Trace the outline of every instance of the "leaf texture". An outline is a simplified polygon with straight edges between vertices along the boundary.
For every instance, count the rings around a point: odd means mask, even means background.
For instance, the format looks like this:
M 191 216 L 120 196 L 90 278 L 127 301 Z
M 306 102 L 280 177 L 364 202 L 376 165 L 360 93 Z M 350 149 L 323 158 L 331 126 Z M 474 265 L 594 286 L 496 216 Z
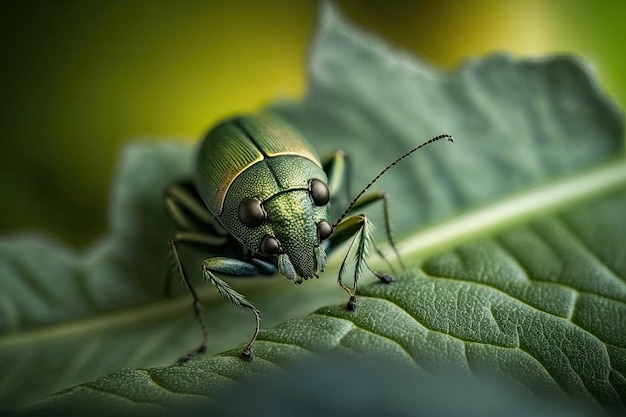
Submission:
M 182 366 L 169 366 L 199 342 L 200 334 L 182 285 L 175 284 L 173 297 L 163 298 L 163 285 L 170 265 L 166 254 L 174 229 L 166 217 L 162 198 L 165 185 L 189 173 L 193 149 L 179 144 L 134 144 L 125 151 L 113 191 L 110 234 L 84 253 L 77 254 L 52 239 L 36 235 L 5 237 L 0 243 L 0 408 L 14 408 L 36 403 L 26 412 L 99 411 L 104 414 L 164 414 L 184 406 L 210 407 L 231 386 L 291 369 L 303 361 L 338 353 L 374 361 L 388 360 L 425 376 L 451 371 L 472 376 L 497 375 L 534 396 L 581 399 L 601 407 L 623 407 L 626 400 L 626 262 L 624 247 L 626 196 L 623 114 L 600 89 L 586 64 L 577 57 L 560 56 L 525 61 L 501 54 L 468 61 L 453 73 L 435 69 L 346 22 L 332 5 L 324 4 L 310 59 L 307 95 L 300 101 L 273 104 L 270 108 L 303 134 L 321 154 L 343 147 L 353 163 L 352 190 L 360 188 L 403 152 L 439 133 L 453 133 L 456 143 L 431 145 L 392 169 L 376 186 L 391 195 L 393 222 L 403 243 L 419 239 L 425 226 L 431 231 L 474 213 L 488 219 L 492 206 L 521 194 L 534 203 L 533 210 L 520 207 L 521 215 L 505 209 L 498 214 L 505 220 L 471 238 L 449 232 L 440 251 L 408 250 L 410 268 L 392 284 L 361 285 L 357 313 L 345 311 L 345 295 L 334 283 L 341 254 L 332 254 L 323 279 L 295 287 L 280 279 L 229 280 L 229 284 L 261 310 L 263 328 L 251 364 L 240 360 L 236 349 Z M 211 254 L 189 250 L 182 257 L 202 295 L 210 334 L 209 355 L 231 349 L 247 340 L 253 329 L 250 315 L 224 302 L 201 278 L 200 261 Z M 595 192 L 574 192 L 555 207 L 540 200 L 548 193 L 559 194 L 572 178 L 585 178 L 609 167 Z M 380 226 L 380 209 L 367 213 Z M 380 381 L 393 387 L 393 377 Z

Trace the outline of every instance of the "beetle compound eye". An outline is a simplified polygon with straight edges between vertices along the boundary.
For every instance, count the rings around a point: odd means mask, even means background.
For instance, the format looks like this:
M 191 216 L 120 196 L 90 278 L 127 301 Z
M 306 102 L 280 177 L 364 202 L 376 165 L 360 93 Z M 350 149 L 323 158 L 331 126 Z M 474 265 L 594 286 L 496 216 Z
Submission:
M 238 211 L 238 216 L 241 222 L 246 226 L 251 228 L 256 227 L 262 224 L 267 218 L 267 214 L 262 206 L 261 201 L 256 198 L 247 198 L 240 203 Z
M 318 206 L 323 206 L 327 204 L 330 198 L 330 194 L 328 189 L 325 183 L 317 179 L 314 179 L 310 181 L 309 191 L 315 205 Z
M 328 222 L 324 221 L 320 221 L 317 225 L 317 233 L 320 241 L 326 240 L 327 239 L 332 235 L 332 231 L 333 231 L 331 226 Z
M 260 246 L 261 251 L 263 255 L 274 255 L 278 254 L 280 247 L 278 240 L 272 236 L 266 235 L 263 239 Z

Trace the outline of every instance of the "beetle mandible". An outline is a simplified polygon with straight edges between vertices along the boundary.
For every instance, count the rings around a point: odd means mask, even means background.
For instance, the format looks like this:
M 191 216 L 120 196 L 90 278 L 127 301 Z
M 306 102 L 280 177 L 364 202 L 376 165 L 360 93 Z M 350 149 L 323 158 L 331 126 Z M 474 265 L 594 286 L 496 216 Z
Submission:
M 278 272 L 297 284 L 319 275 L 325 270 L 327 253 L 345 241 L 351 241 L 338 271 L 338 285 L 349 294 L 348 309 L 355 311 L 357 283 L 365 267 L 383 282 L 392 282 L 392 276 L 371 269 L 367 263 L 368 246 L 372 246 L 381 257 L 386 260 L 372 240 L 370 222 L 364 214 L 351 214 L 356 210 L 378 201 L 383 203 L 386 237 L 396 256 L 400 258 L 392 237 L 387 193 L 367 191 L 388 169 L 423 146 L 441 139 L 454 140 L 450 134 L 439 135 L 412 149 L 390 164 L 365 186 L 331 225 L 330 203 L 337 195 L 348 167 L 343 152 L 338 151 L 322 161 L 302 137 L 275 115 L 263 113 L 257 115 L 234 117 L 219 124 L 206 135 L 198 149 L 192 179 L 170 185 L 165 192 L 166 208 L 179 229 L 170 244 L 176 267 L 192 297 L 194 313 L 202 328 L 203 338 L 200 346 L 178 361 L 182 363 L 205 351 L 208 335 L 200 313 L 200 300 L 185 273 L 178 249 L 180 243 L 192 243 L 210 246 L 223 255 L 205 259 L 202 264 L 203 277 L 227 300 L 252 312 L 256 321 L 254 334 L 241 353 L 246 360 L 253 357 L 252 346 L 259 332 L 260 313 L 253 304 L 216 275 L 243 276 L 272 275 Z M 343 282 L 349 253 L 356 244 L 353 281 L 350 287 Z

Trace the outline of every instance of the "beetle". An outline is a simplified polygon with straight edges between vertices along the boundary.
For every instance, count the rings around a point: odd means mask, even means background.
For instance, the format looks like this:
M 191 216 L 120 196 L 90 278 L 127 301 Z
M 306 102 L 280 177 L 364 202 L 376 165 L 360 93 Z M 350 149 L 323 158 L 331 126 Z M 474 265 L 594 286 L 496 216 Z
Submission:
M 220 278 L 217 274 L 237 277 L 280 274 L 297 284 L 320 275 L 326 267 L 327 253 L 343 242 L 350 242 L 337 276 L 338 285 L 350 296 L 346 307 L 353 312 L 356 308 L 357 283 L 366 267 L 383 282 L 392 282 L 392 276 L 371 269 L 367 263 L 368 247 L 372 246 L 381 257 L 386 260 L 371 238 L 372 225 L 365 214 L 351 214 L 357 210 L 378 201 L 383 203 L 386 238 L 395 254 L 400 260 L 391 232 L 389 200 L 385 192 L 366 192 L 388 169 L 423 146 L 441 139 L 454 140 L 450 134 L 439 135 L 412 149 L 390 164 L 353 198 L 344 211 L 331 223 L 330 200 L 335 200 L 348 169 L 347 157 L 339 150 L 322 161 L 303 137 L 276 115 L 269 113 L 234 117 L 220 123 L 205 136 L 197 152 L 192 177 L 168 186 L 165 192 L 166 208 L 179 230 L 169 244 L 175 265 L 193 299 L 193 311 L 202 328 L 203 338 L 199 347 L 178 360 L 182 363 L 205 351 L 208 334 L 200 313 L 200 301 L 184 270 L 179 251 L 179 244 L 192 243 L 210 246 L 220 255 L 206 259 L 202 264 L 202 274 L 222 296 L 235 305 L 249 310 L 255 317 L 254 334 L 241 353 L 244 359 L 253 359 L 252 346 L 259 333 L 260 312 L 254 305 Z M 355 253 L 352 286 L 344 284 L 349 255 Z

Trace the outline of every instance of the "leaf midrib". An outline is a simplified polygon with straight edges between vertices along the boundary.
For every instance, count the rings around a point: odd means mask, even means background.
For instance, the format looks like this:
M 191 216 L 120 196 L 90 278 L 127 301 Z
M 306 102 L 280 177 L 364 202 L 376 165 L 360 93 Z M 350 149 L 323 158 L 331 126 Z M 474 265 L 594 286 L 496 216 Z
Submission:
M 423 230 L 399 241 L 398 248 L 404 259 L 417 259 L 422 260 L 450 248 L 477 238 L 491 235 L 507 226 L 522 223 L 539 214 L 544 215 L 581 201 L 609 193 L 626 185 L 626 165 L 622 158 L 576 175 L 567 177 L 518 194 L 512 197 L 485 206 Z M 95 317 L 89 317 L 43 327 L 23 332 L 16 332 L 0 336 L 0 348 L 40 342 L 76 334 L 82 334 L 157 320 L 161 318 L 184 314 L 189 311 L 189 299 L 187 295 L 109 312 L 105 312 Z M 328 270 L 336 270 L 342 258 L 339 252 L 330 257 Z M 204 288 L 198 292 L 202 299 L 216 298 L 212 288 Z M 383 262 L 379 260 L 372 260 L 372 265 Z
M 127 326 L 145 321 L 151 321 L 184 313 L 189 310 L 189 297 L 181 296 L 165 300 L 117 310 L 102 312 L 95 317 L 87 317 L 58 324 L 43 326 L 27 331 L 10 333 L 0 336 L 0 349 L 21 344 L 29 344 L 51 339 L 92 332 L 97 332 L 107 328 L 114 328 Z
M 585 172 L 554 181 L 463 214 L 428 228 L 399 241 L 398 248 L 403 258 L 410 259 L 418 258 L 422 260 L 435 254 L 475 239 L 492 235 L 506 227 L 523 223 L 538 215 L 546 215 L 580 202 L 609 193 L 626 185 L 626 163 L 620 157 L 618 160 L 599 166 Z

